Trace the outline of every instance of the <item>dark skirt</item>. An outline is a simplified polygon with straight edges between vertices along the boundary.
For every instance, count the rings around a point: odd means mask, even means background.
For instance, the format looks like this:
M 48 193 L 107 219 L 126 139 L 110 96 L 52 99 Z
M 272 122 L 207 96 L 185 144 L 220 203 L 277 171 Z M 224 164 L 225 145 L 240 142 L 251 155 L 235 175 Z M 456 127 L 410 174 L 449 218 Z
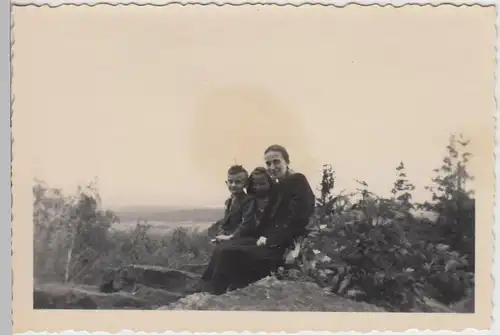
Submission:
M 209 286 L 212 293 L 219 294 L 223 294 L 229 289 L 236 289 L 244 287 L 249 284 L 265 277 L 275 270 L 283 261 L 283 249 L 281 248 L 262 246 L 256 246 L 256 238 L 235 238 L 235 239 L 224 241 L 215 248 L 210 262 L 202 277 L 202 278 Z

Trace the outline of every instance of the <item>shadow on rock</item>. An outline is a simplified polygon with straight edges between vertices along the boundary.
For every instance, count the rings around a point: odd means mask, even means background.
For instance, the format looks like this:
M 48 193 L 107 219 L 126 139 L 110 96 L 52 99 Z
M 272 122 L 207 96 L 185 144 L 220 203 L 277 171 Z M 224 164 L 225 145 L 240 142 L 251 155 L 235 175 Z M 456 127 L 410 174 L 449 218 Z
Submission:
M 127 292 L 118 292 L 109 294 L 98 292 L 97 289 L 93 290 L 86 287 L 81 287 L 73 285 L 57 284 L 46 284 L 42 285 L 37 285 L 34 289 L 34 309 L 148 309 L 148 302 Z
M 187 271 L 178 270 L 154 266 L 130 265 L 117 269 L 113 269 L 103 276 L 102 284 L 98 287 L 54 283 L 35 285 L 34 290 L 34 309 L 152 309 L 172 303 L 191 293 L 198 283 L 199 276 Z
M 136 286 L 140 285 L 156 289 L 164 290 L 175 293 L 184 294 L 193 290 L 196 286 L 199 279 L 199 276 L 191 272 L 157 266 L 139 265 L 129 265 L 121 268 L 112 270 L 111 274 L 106 275 L 100 287 L 101 292 L 111 291 L 114 292 L 120 291 L 131 292 L 135 291 Z

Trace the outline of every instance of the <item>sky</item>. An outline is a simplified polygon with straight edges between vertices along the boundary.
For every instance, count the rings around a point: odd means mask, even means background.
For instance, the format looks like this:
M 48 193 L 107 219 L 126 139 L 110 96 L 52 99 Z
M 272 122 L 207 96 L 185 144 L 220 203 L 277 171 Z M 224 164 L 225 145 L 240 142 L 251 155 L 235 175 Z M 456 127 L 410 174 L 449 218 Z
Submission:
M 494 17 L 494 8 L 421 8 L 417 10 L 386 8 L 345 9 L 304 7 L 191 7 L 99 7 L 15 8 L 13 79 L 15 98 L 13 122 L 19 130 L 13 135 L 19 149 L 28 158 L 32 176 L 69 192 L 97 176 L 104 203 L 110 206 L 143 205 L 209 206 L 222 204 L 228 193 L 224 183 L 227 168 L 236 161 L 250 170 L 263 163 L 263 150 L 270 144 L 283 144 L 289 151 L 293 169 L 305 174 L 314 188 L 319 184 L 321 164 L 331 164 L 336 172 L 338 189 L 353 190 L 356 186 L 354 179 L 365 180 L 375 192 L 388 196 L 399 161 L 404 161 L 411 181 L 417 186 L 416 200 L 427 198 L 423 187 L 429 184 L 434 169 L 440 165 L 451 132 L 462 132 L 471 139 L 472 171 L 479 180 L 492 153 L 494 100 L 494 52 L 495 30 L 488 20 Z

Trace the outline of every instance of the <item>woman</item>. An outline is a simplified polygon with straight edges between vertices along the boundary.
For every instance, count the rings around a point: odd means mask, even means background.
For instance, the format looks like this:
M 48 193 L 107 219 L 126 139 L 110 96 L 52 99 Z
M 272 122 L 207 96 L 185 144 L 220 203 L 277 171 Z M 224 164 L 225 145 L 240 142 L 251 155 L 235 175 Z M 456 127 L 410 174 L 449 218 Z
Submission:
M 271 214 L 272 222 L 263 233 L 260 244 L 262 245 L 275 246 L 285 249 L 291 246 L 297 237 L 306 235 L 306 227 L 310 218 L 314 212 L 315 202 L 315 196 L 306 177 L 300 173 L 296 173 L 290 169 L 290 158 L 288 152 L 283 146 L 277 145 L 272 145 L 265 150 L 264 155 L 267 168 L 269 173 L 273 178 L 276 184 L 274 188 L 276 195 L 273 206 L 273 210 Z
M 267 202 L 264 207 L 255 205 L 247 205 L 241 228 L 231 238 L 224 241 L 216 247 L 209 265 L 201 279 L 209 286 L 208 290 L 216 294 L 225 293 L 228 289 L 241 288 L 268 275 L 283 263 L 284 253 L 293 243 L 295 238 L 305 234 L 305 229 L 314 210 L 314 194 L 305 176 L 299 173 L 294 173 L 289 167 L 290 161 L 288 153 L 284 147 L 277 145 L 273 145 L 266 149 L 264 153 L 268 173 L 272 178 L 272 186 Z M 251 181 L 255 183 L 257 174 L 253 173 Z

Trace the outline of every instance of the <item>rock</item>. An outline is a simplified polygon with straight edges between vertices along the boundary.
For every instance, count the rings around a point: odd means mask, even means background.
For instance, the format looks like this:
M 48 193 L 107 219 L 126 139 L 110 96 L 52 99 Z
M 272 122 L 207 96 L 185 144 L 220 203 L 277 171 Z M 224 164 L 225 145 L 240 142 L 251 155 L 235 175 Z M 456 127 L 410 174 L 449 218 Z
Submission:
M 452 310 L 456 313 L 474 313 L 475 309 L 475 295 L 473 289 L 472 292 L 469 292 L 466 297 L 450 306 Z
M 353 301 L 333 294 L 326 291 L 314 283 L 306 282 L 278 280 L 273 277 L 267 277 L 242 289 L 237 290 L 218 296 L 205 293 L 198 293 L 190 295 L 166 306 L 159 308 L 166 310 L 224 310 L 253 311 L 318 311 L 341 312 L 386 312 L 382 308 L 362 302 Z
M 100 279 L 99 290 L 99 292 L 104 293 L 111 293 L 119 291 L 121 289 L 117 286 L 121 284 L 124 284 L 118 281 L 115 283 L 115 279 L 116 275 L 122 268 L 108 268 L 103 271 L 103 272 Z
M 426 296 L 422 298 L 422 303 L 420 303 L 411 311 L 413 312 L 424 313 L 457 313 L 454 309 L 449 307 L 442 303 Z
M 63 292 L 56 290 L 47 290 L 39 288 L 35 288 L 33 294 L 33 308 L 36 309 L 99 309 L 98 305 L 87 295 L 80 292 L 73 292 L 70 290 Z
M 199 279 L 199 276 L 191 272 L 157 266 L 139 265 L 129 265 L 115 271 L 113 279 L 113 286 L 114 290 L 133 292 L 136 285 L 141 285 L 176 293 L 181 293 L 190 292 L 196 285 Z
M 142 300 L 147 301 L 149 307 L 154 308 L 168 304 L 176 301 L 185 296 L 180 293 L 170 292 L 165 290 L 152 288 L 144 285 L 138 284 L 134 289 L 133 295 L 137 298 Z
M 36 285 L 34 288 L 34 309 L 118 309 L 125 308 L 142 309 L 147 309 L 149 301 L 136 297 L 132 293 L 120 292 L 109 294 L 98 292 L 97 287 L 93 288 L 86 286 L 82 286 L 59 284 L 48 284 Z
M 157 308 L 160 310 L 208 310 L 213 309 L 217 310 L 217 308 L 210 308 L 210 306 L 213 302 L 214 296 L 208 293 L 202 292 L 204 293 L 197 293 L 189 295 L 181 299 L 178 302 L 168 305 Z
M 208 263 L 204 263 L 200 264 L 187 264 L 183 266 L 182 265 L 183 270 L 196 274 L 198 274 L 201 276 L 202 273 L 204 272 L 208 265 Z

